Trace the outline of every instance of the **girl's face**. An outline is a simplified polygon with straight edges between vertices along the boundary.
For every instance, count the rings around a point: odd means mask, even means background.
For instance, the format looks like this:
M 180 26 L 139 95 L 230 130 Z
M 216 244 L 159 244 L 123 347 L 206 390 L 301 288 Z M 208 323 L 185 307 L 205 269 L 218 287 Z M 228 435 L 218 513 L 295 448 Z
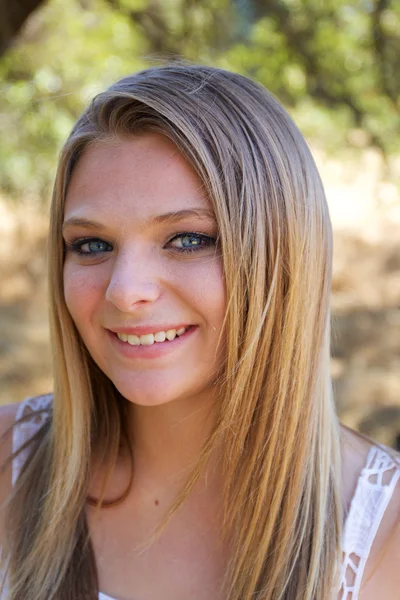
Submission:
M 136 137 L 103 142 L 87 148 L 74 170 L 67 194 L 63 229 L 66 251 L 64 270 L 64 288 L 67 307 L 91 356 L 125 398 L 139 405 L 157 405 L 209 392 L 222 365 L 223 347 L 217 347 L 225 312 L 225 293 L 220 252 L 216 240 L 218 233 L 212 209 L 197 175 L 170 141 L 157 134 L 144 134 Z

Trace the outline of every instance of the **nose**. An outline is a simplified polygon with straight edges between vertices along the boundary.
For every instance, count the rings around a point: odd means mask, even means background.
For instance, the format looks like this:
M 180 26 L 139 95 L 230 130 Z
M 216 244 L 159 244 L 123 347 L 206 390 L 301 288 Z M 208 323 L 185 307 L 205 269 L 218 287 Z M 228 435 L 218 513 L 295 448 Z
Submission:
M 110 280 L 105 295 L 107 301 L 111 303 L 122 312 L 130 312 L 148 303 L 154 302 L 160 296 L 160 286 L 159 275 L 151 261 L 147 260 L 142 257 L 129 255 L 119 256 L 114 265 Z

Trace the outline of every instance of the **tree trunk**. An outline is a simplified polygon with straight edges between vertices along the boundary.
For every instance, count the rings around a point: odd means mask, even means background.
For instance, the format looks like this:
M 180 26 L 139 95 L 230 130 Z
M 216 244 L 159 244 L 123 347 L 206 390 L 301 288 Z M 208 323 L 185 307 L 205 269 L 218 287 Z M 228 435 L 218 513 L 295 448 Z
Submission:
M 0 0 L 0 56 L 4 54 L 4 53 L 11 44 L 13 40 L 30 14 L 39 6 L 44 3 L 44 0 Z

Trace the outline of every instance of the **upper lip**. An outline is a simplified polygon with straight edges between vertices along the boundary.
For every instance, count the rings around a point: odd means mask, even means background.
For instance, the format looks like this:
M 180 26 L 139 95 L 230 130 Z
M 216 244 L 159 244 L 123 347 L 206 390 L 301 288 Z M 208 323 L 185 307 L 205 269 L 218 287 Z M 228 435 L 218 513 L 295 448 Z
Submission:
M 112 332 L 118 334 L 136 335 L 139 336 L 148 334 L 152 333 L 156 333 L 161 331 L 176 330 L 183 328 L 187 329 L 191 325 L 187 324 L 182 323 L 175 325 L 167 324 L 169 325 L 147 325 L 132 327 L 127 327 L 123 326 L 117 327 L 111 327 L 107 329 Z

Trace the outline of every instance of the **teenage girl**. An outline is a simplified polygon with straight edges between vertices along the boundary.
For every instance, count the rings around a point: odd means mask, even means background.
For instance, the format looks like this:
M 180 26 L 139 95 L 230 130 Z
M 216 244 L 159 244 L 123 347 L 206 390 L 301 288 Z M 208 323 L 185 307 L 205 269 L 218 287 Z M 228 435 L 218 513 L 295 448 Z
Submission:
M 52 202 L 49 244 L 49 281 L 55 393 L 2 408 L 1 542 L 3 554 L 3 597 L 8 600 L 393 600 L 400 596 L 399 465 L 397 455 L 340 426 L 335 412 L 330 379 L 330 298 L 332 255 L 331 225 L 321 182 L 306 142 L 280 104 L 261 85 L 239 75 L 208 67 L 172 65 L 148 70 L 122 80 L 96 97 L 78 120 L 61 153 Z

